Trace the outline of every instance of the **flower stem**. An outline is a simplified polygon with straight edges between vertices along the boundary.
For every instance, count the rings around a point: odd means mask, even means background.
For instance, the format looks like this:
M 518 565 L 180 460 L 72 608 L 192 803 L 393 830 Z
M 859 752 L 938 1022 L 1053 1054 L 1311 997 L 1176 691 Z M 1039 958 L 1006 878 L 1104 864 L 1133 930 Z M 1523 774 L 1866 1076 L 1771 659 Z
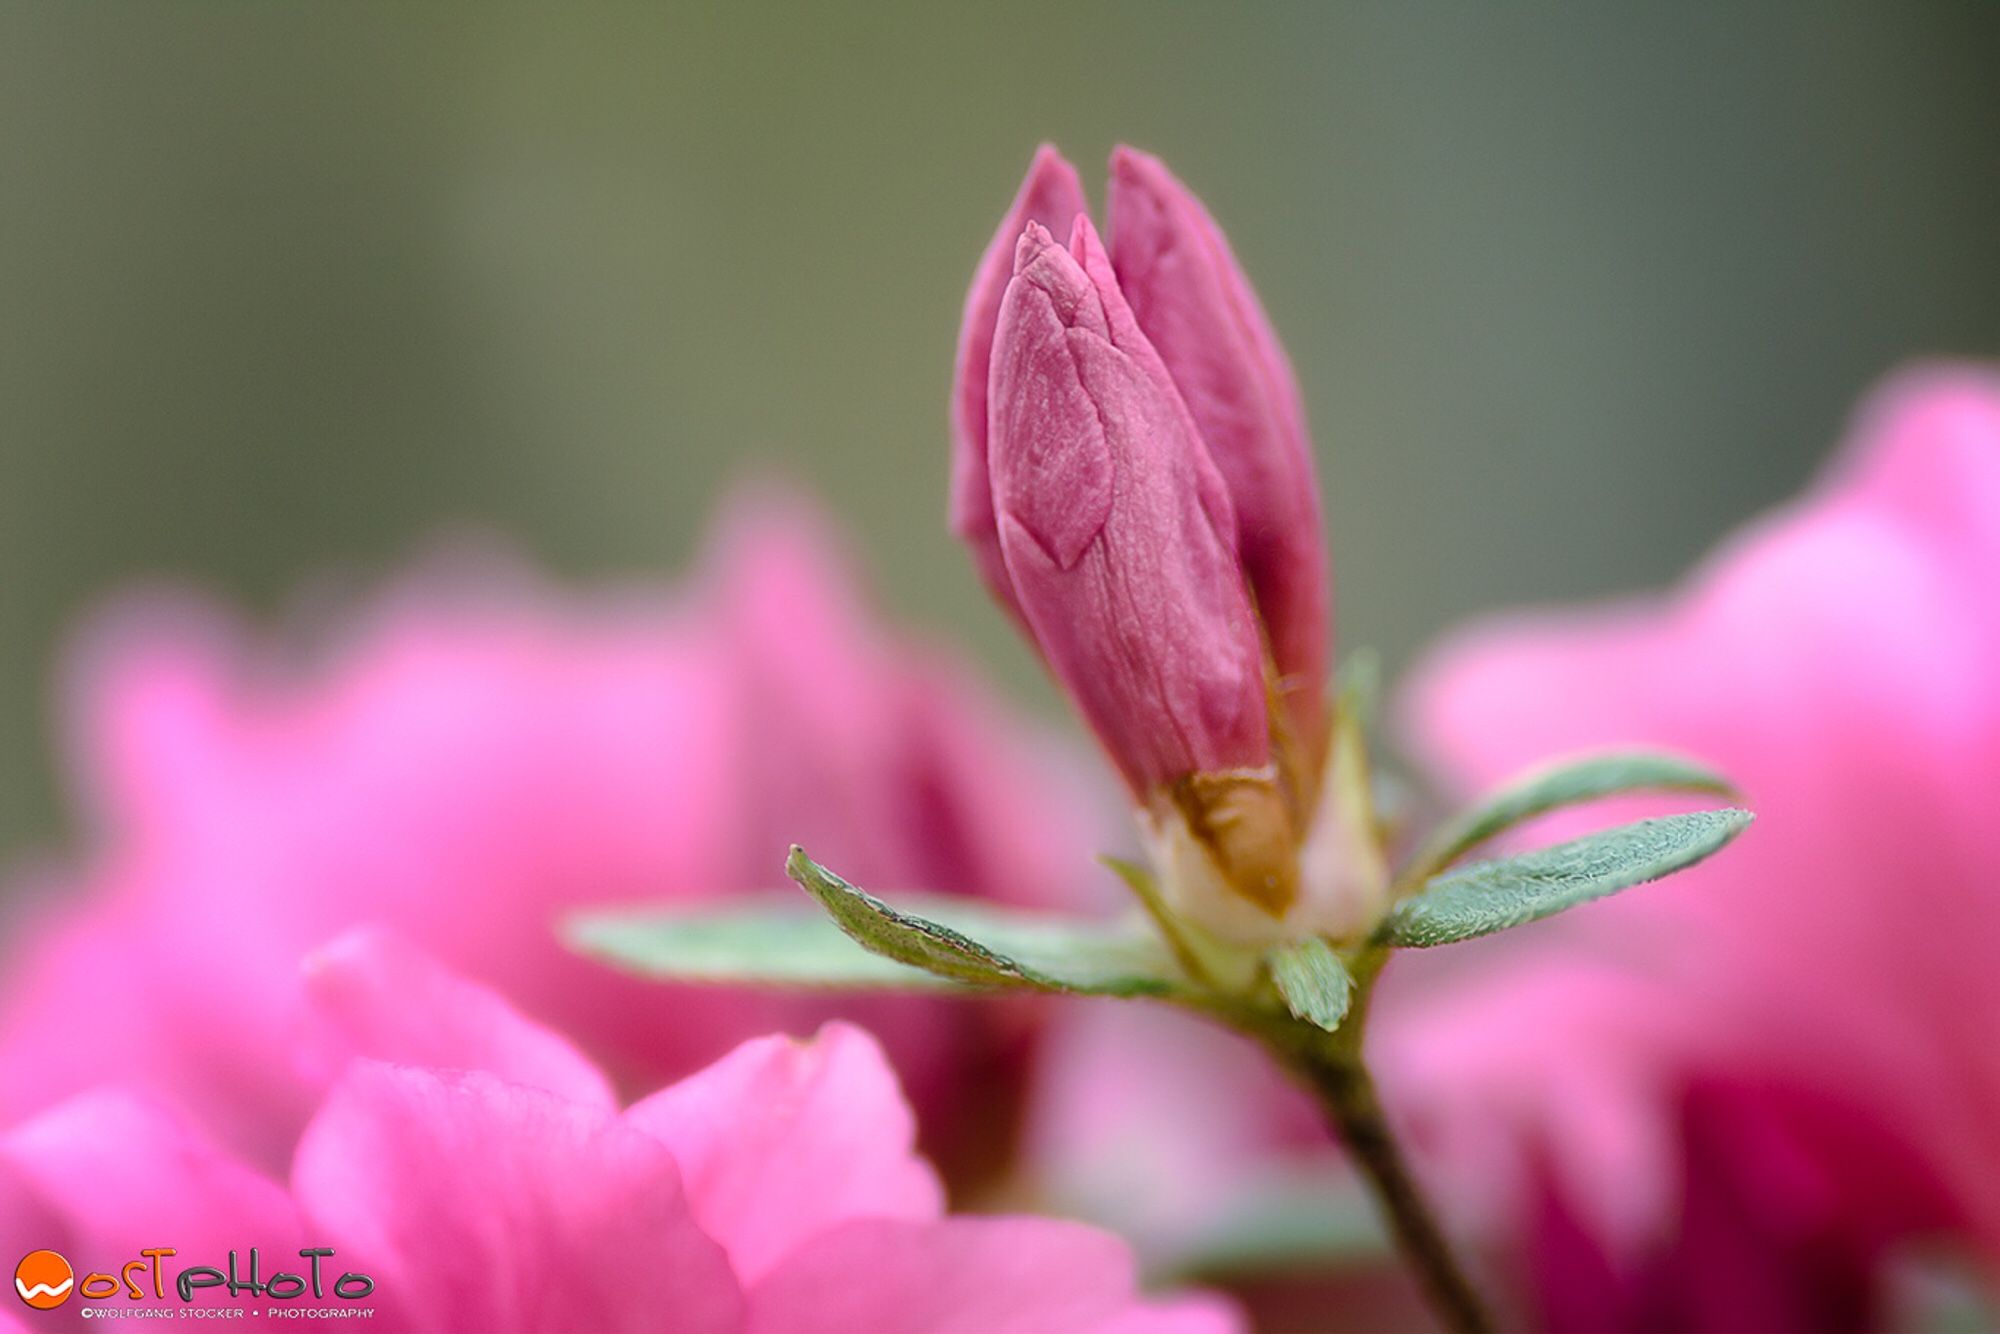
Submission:
M 1456 1256 L 1408 1166 L 1384 1114 L 1371 1073 L 1362 1058 L 1362 1041 L 1376 980 L 1388 955 L 1372 948 L 1348 959 L 1356 996 L 1346 1020 L 1334 1034 L 1253 1011 L 1217 1012 L 1225 1021 L 1254 1036 L 1317 1097 L 1331 1129 L 1363 1173 L 1406 1264 L 1412 1269 L 1435 1313 L 1452 1334 L 1487 1334 L 1495 1328 L 1493 1317 Z
M 1372 1078 L 1359 1057 L 1321 1047 L 1292 1052 L 1292 1064 L 1314 1089 L 1332 1126 L 1370 1183 L 1403 1257 L 1418 1277 L 1435 1312 L 1454 1334 L 1484 1334 L 1494 1328 L 1492 1317 L 1455 1256 L 1414 1179 L 1386 1122 Z

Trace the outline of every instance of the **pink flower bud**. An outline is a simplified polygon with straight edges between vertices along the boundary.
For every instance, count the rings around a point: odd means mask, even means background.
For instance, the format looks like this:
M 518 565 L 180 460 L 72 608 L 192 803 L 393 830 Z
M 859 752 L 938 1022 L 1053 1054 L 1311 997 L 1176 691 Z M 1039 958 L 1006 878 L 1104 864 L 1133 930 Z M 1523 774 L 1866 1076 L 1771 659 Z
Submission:
M 1192 774 L 1263 768 L 1271 760 L 1260 640 L 1235 552 L 1235 523 L 1227 492 L 1170 377 L 1125 304 L 1094 228 L 1080 215 L 1067 251 L 1038 223 L 1026 227 L 999 314 L 992 357 L 989 463 L 999 539 L 1013 598 L 1044 654 L 1138 797 Z
M 1112 155 L 1109 197 L 1109 246 L 1120 290 L 1171 375 L 1228 487 L 1235 510 L 1239 555 L 1271 647 L 1290 724 L 1310 767 L 1323 755 L 1325 727 L 1324 695 L 1330 648 L 1330 594 L 1319 496 L 1300 396 L 1288 359 L 1219 228 L 1198 200 L 1158 159 L 1121 145 Z
M 1045 146 L 982 263 L 968 298 L 955 374 L 952 522 L 996 596 L 1022 624 L 1117 765 L 1137 802 L 1174 908 L 1230 939 L 1262 938 L 1299 900 L 1299 843 L 1310 821 L 1328 741 L 1323 695 L 1328 655 L 1328 593 L 1318 499 L 1298 396 L 1286 360 L 1220 235 L 1194 198 L 1154 161 L 1124 149 L 1113 159 L 1121 229 L 1118 273 L 1087 218 L 1075 172 Z M 1013 245 L 1012 281 L 1002 281 L 1004 245 Z
M 1075 169 L 1050 144 L 1040 146 L 1016 197 L 982 257 L 967 296 L 957 350 L 952 401 L 953 450 L 950 483 L 949 519 L 952 531 L 970 546 L 979 573 L 997 599 L 1017 613 L 1000 551 L 987 463 L 989 365 L 1002 298 L 1013 276 L 1016 245 L 1028 223 L 1038 223 L 1057 235 L 1068 235 L 1074 218 L 1086 212 L 1086 200 Z

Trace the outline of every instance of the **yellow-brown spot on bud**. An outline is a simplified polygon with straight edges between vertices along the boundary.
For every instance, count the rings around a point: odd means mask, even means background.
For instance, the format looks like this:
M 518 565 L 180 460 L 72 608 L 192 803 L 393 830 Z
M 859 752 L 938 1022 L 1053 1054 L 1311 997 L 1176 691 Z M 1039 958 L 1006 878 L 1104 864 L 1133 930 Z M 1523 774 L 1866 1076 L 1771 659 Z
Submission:
M 1282 919 L 1298 897 L 1297 837 L 1288 805 L 1275 773 L 1269 770 L 1195 773 L 1177 780 L 1166 793 L 1196 843 L 1208 853 L 1224 886 L 1274 918 Z

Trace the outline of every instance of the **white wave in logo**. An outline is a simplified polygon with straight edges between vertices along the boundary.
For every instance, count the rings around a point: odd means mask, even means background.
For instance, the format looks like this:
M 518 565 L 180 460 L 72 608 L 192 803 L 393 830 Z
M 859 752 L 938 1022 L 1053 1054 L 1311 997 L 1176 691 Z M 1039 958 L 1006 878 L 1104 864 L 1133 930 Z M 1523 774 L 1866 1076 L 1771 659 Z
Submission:
M 17 1276 L 15 1283 L 18 1293 L 24 1301 L 44 1297 L 54 1297 L 67 1293 L 73 1285 L 74 1277 L 66 1278 L 58 1285 L 39 1283 L 30 1286 Z

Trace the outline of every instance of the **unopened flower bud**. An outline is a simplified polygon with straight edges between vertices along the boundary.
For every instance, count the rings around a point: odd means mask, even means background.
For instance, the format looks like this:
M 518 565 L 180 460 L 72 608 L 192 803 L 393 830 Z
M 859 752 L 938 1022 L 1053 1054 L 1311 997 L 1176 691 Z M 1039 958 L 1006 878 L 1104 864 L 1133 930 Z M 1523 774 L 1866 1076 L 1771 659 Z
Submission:
M 1296 386 L 1286 359 L 1220 233 L 1197 201 L 1155 160 L 1122 148 L 1114 157 L 1115 264 L 1090 224 L 1075 171 L 1044 147 L 982 262 L 967 300 L 953 391 L 952 527 L 970 546 L 983 579 L 1019 621 L 1117 765 L 1140 813 L 1170 908 L 1220 937 L 1248 943 L 1322 927 L 1324 896 L 1301 877 L 1330 742 L 1323 694 L 1329 651 L 1329 596 L 1317 489 Z
M 1029 224 L 1018 246 L 1014 276 L 1002 301 L 992 355 L 988 455 L 997 526 L 1011 597 L 1047 660 L 1120 770 L 1139 805 L 1181 810 L 1228 885 L 1276 917 L 1290 900 L 1293 832 L 1271 760 L 1262 646 L 1235 550 L 1235 524 L 1227 492 L 1170 377 L 1123 300 L 1095 230 L 1079 216 L 1067 250 L 1040 225 Z
M 1057 236 L 1068 236 L 1074 219 L 1085 212 L 1086 200 L 1075 169 L 1051 145 L 1043 144 L 1037 152 L 1016 197 L 981 258 L 966 298 L 956 356 L 951 410 L 952 442 L 949 505 L 950 528 L 971 550 L 977 570 L 993 595 L 1017 614 L 1000 550 L 987 463 L 988 393 L 991 354 L 1002 298 L 1013 277 L 1017 244 L 1029 223 L 1039 224 Z
M 1315 774 L 1327 740 L 1324 695 L 1331 641 L 1329 584 L 1319 495 L 1301 399 L 1289 361 L 1224 236 L 1199 200 L 1156 158 L 1121 145 L 1112 155 L 1109 197 L 1109 247 L 1121 292 L 1173 378 L 1228 489 L 1237 521 L 1238 550 L 1275 661 L 1287 717 L 1307 768 Z

